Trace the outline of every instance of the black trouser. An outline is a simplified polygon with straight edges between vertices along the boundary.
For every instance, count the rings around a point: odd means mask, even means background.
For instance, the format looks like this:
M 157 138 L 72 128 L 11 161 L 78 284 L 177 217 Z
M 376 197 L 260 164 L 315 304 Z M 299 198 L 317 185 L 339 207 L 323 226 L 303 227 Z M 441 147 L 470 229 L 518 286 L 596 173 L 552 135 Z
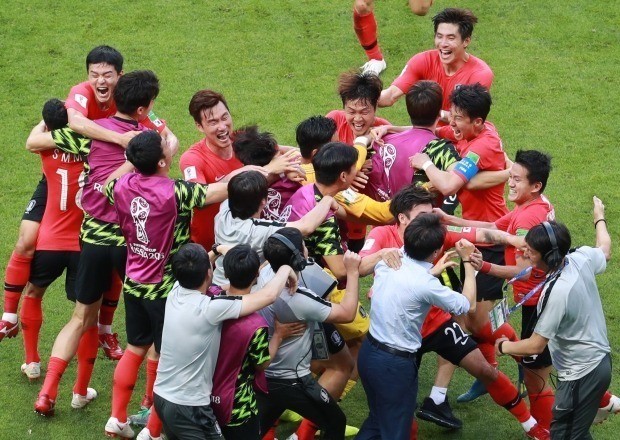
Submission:
M 162 421 L 164 429 L 168 440 L 224 440 L 220 429 L 212 410 L 209 405 L 201 406 L 188 406 L 175 404 L 155 394 L 154 395 L 154 403 L 157 413 Z
M 259 419 L 259 415 L 252 415 L 243 424 L 232 426 L 221 426 L 223 436 L 227 440 L 261 440 L 260 432 Z
M 331 440 L 340 440 L 344 439 L 346 424 L 346 417 L 336 401 L 310 374 L 298 379 L 267 379 L 269 394 L 257 393 L 261 432 L 261 438 L 287 408 L 318 425 L 321 430 L 324 439 Z

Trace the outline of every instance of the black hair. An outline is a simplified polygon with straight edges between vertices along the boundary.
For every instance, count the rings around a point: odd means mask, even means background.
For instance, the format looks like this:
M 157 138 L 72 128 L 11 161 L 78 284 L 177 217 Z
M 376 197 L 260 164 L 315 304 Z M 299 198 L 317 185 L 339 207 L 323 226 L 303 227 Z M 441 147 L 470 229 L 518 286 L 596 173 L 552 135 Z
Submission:
M 140 133 L 129 141 L 126 151 L 127 160 L 132 163 L 141 174 L 148 175 L 152 175 L 156 173 L 159 161 L 164 157 L 164 151 L 162 145 L 162 138 L 154 129 Z
M 434 30 L 436 34 L 439 24 L 446 23 L 453 24 L 458 26 L 460 36 L 464 40 L 471 37 L 475 25 L 478 21 L 477 17 L 469 10 L 457 8 L 447 8 L 433 16 Z
M 240 244 L 235 246 L 226 253 L 223 262 L 224 276 L 228 279 L 231 286 L 238 289 L 245 289 L 251 286 L 255 279 L 257 278 L 260 266 L 260 259 L 258 253 L 247 244 Z
M 91 64 L 99 64 L 103 63 L 113 66 L 117 73 L 122 73 L 124 60 L 120 52 L 111 46 L 102 45 L 94 48 L 89 52 L 86 58 L 86 69 L 88 73 Z
M 229 207 L 233 216 L 244 220 L 252 217 L 258 211 L 263 200 L 267 199 L 268 187 L 267 180 L 259 171 L 246 171 L 233 177 L 228 183 L 228 193 Z
M 177 253 L 173 256 L 171 261 L 172 273 L 181 286 L 187 289 L 198 289 L 206 280 L 208 272 L 211 266 L 207 252 L 200 244 L 190 243 L 182 246 Z
M 550 173 L 552 169 L 551 162 L 551 156 L 547 154 L 534 150 L 518 150 L 514 162 L 524 167 L 527 171 L 527 179 L 530 184 L 534 184 L 540 182 L 542 186 L 541 187 L 540 194 L 545 190 Z
M 529 230 L 525 237 L 525 241 L 531 248 L 540 253 L 542 258 L 552 250 L 551 240 L 543 224 L 542 223 L 535 226 Z M 571 246 L 571 236 L 567 227 L 561 223 L 553 221 L 548 221 L 554 233 L 559 253 L 561 258 L 568 254 Z
M 397 224 L 399 224 L 398 215 L 402 213 L 406 215 L 414 208 L 417 206 L 427 204 L 433 205 L 435 198 L 430 192 L 421 186 L 414 184 L 410 184 L 405 186 L 394 195 L 390 204 L 390 212 L 395 219 Z
M 337 125 L 333 119 L 322 116 L 313 116 L 299 123 L 296 129 L 296 140 L 303 158 L 307 159 L 311 159 L 313 151 L 319 149 L 331 141 L 333 136 L 337 129 Z
M 114 90 L 114 98 L 118 111 L 126 115 L 133 116 L 139 107 L 148 107 L 153 100 L 158 96 L 159 90 L 159 82 L 157 77 L 150 69 L 130 72 L 121 76 Z
M 293 251 L 286 246 L 283 242 L 270 236 L 265 242 L 263 246 L 263 254 L 265 258 L 269 263 L 275 273 L 282 266 L 291 264 L 291 260 L 293 256 Z M 298 229 L 291 227 L 285 227 L 277 231 L 277 233 L 285 237 L 296 247 L 299 252 L 303 255 L 303 237 L 301 233 Z
M 236 131 L 233 136 L 233 149 L 237 159 L 245 165 L 249 165 L 264 166 L 270 163 L 271 161 L 278 152 L 278 146 L 277 142 L 271 133 L 267 132 L 259 132 L 256 125 L 244 127 Z
M 405 252 L 410 258 L 421 261 L 425 261 L 434 252 L 442 247 L 445 239 L 446 231 L 445 227 L 441 223 L 440 218 L 435 214 L 428 213 L 417 216 L 407 227 L 404 233 L 404 248 Z
M 416 126 L 429 127 L 435 123 L 440 114 L 443 97 L 443 92 L 441 86 L 437 83 L 433 81 L 425 81 L 419 81 L 406 93 L 406 106 L 412 125 Z
M 349 172 L 352 166 L 356 164 L 358 157 L 358 153 L 356 149 L 348 145 L 341 142 L 330 142 L 322 147 L 313 158 L 312 162 L 316 175 L 316 181 L 321 184 L 326 185 L 334 184 L 338 179 L 342 172 Z
M 68 114 L 63 101 L 54 98 L 45 102 L 42 111 L 42 117 L 49 131 L 66 127 L 68 124 Z
M 373 73 L 367 72 L 346 72 L 340 75 L 338 85 L 338 92 L 342 100 L 343 106 L 348 102 L 357 100 L 376 108 L 383 88 L 383 84 L 380 78 Z
M 492 102 L 491 96 L 489 90 L 479 83 L 462 85 L 454 89 L 450 97 L 450 102 L 457 108 L 462 111 L 471 119 L 481 118 L 485 121 L 491 108 Z

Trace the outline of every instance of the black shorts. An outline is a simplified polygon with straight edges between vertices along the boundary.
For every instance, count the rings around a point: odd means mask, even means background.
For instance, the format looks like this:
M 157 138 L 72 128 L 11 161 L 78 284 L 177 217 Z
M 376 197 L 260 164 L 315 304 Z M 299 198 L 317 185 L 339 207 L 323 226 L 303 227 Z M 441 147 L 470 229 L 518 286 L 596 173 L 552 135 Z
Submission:
M 325 333 L 327 344 L 327 348 L 330 354 L 335 354 L 339 352 L 343 349 L 346 344 L 344 339 L 334 325 L 330 323 L 322 323 L 323 328 Z
M 104 246 L 94 245 L 90 243 L 82 243 L 82 249 L 79 262 L 76 284 L 76 299 L 81 303 L 87 305 L 97 302 L 102 296 L 104 292 L 110 289 L 112 281 L 112 272 L 114 269 L 122 280 L 125 276 L 125 267 L 127 250 L 125 246 Z
M 28 203 L 21 220 L 26 220 L 40 223 L 44 215 L 47 198 L 47 181 L 44 175 L 43 175 Z
M 421 346 L 417 353 L 418 366 L 424 353 L 433 351 L 445 359 L 457 366 L 459 365 L 463 358 L 473 351 L 477 349 L 477 344 L 470 336 L 465 333 L 456 321 L 452 319 L 447 321 L 434 332 L 423 339 Z
M 529 338 L 533 334 L 537 321 L 537 306 L 524 306 L 522 308 L 522 324 L 521 339 Z M 545 346 L 545 348 L 541 354 L 522 357 L 521 364 L 524 368 L 533 369 L 540 369 L 548 367 L 552 365 L 551 355 L 548 346 Z
M 209 405 L 197 406 L 192 406 L 178 405 L 163 398 L 156 394 L 153 395 L 155 408 L 161 420 L 168 439 L 173 440 L 224 440 L 223 436 L 212 409 Z
M 477 302 L 488 300 L 495 301 L 503 298 L 503 288 L 504 280 L 481 272 L 478 272 L 476 276 Z M 484 260 L 492 264 L 503 265 L 505 264 L 504 255 L 504 246 L 499 245 L 488 247 L 481 247 L 480 250 Z M 464 268 L 461 266 L 461 279 L 464 279 Z
M 165 311 L 166 298 L 154 299 L 152 300 L 139 298 L 134 295 L 124 292 L 126 323 L 127 343 L 136 346 L 149 346 L 154 343 L 156 352 L 160 352 Z
M 29 282 L 35 286 L 41 288 L 46 288 L 53 282 L 60 277 L 66 269 L 65 282 L 65 291 L 68 300 L 75 301 L 76 297 L 76 279 L 80 255 L 80 251 L 64 251 L 36 250 L 31 264 L 31 268 Z

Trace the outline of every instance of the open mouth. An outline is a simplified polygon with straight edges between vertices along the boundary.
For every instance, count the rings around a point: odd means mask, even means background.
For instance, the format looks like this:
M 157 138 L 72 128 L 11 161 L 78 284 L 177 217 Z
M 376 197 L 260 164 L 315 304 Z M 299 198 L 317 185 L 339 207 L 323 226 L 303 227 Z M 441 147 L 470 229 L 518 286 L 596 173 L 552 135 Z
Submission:
M 452 51 L 448 50 L 439 50 L 440 56 L 442 59 L 446 59 L 450 57 L 452 55 Z
M 109 88 L 107 87 L 97 87 L 96 90 L 98 96 L 102 98 L 104 98 L 108 97 L 109 93 Z
M 365 124 L 363 123 L 353 123 L 353 129 L 358 132 L 362 132 L 364 130 L 365 126 Z
M 218 133 L 216 136 L 219 141 L 222 142 L 228 142 L 230 139 L 229 131 L 225 131 L 225 132 Z

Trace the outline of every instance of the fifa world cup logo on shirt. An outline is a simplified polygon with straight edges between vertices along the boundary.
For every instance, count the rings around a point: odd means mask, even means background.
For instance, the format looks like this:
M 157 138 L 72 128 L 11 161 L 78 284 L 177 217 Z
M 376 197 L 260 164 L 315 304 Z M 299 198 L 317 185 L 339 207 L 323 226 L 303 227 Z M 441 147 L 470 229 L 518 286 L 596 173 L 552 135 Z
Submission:
M 146 222 L 148 218 L 150 211 L 150 206 L 146 200 L 139 196 L 134 198 L 131 202 L 131 207 L 130 209 L 133 220 L 136 227 L 137 239 L 144 244 L 148 244 L 149 242 L 148 236 L 146 230 Z

